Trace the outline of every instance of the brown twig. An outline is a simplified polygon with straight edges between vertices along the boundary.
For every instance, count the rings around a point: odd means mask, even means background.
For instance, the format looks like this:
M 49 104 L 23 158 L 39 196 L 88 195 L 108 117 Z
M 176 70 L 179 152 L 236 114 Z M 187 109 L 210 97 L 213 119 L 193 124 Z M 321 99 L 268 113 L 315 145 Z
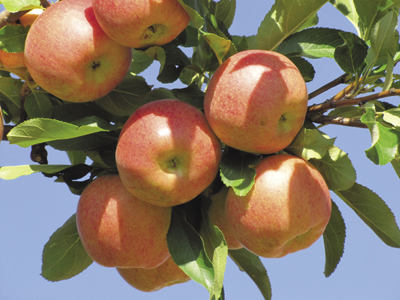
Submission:
M 3 135 L 1 140 L 6 141 L 8 141 L 7 136 L 7 134 L 16 126 L 10 125 L 4 125 L 4 130 Z
M 336 86 L 340 84 L 346 83 L 348 81 L 347 78 L 350 75 L 346 73 L 345 73 L 332 81 L 319 88 L 313 92 L 309 94 L 308 99 L 309 97 L 309 100 L 323 93 Z
M 364 128 L 368 128 L 367 126 L 358 119 L 347 118 L 343 117 L 329 116 L 325 115 L 321 115 L 317 117 L 312 119 L 313 122 L 325 125 L 330 124 L 338 125 L 342 125 L 352 127 Z
M 396 95 L 400 95 L 400 89 L 390 89 L 383 92 L 377 93 L 362 97 L 357 98 L 345 99 L 337 101 L 333 98 L 320 104 L 311 106 L 308 109 L 308 113 L 316 113 L 314 112 L 322 113 L 328 110 L 339 107 L 358 105 L 362 105 L 367 102 L 379 99 Z

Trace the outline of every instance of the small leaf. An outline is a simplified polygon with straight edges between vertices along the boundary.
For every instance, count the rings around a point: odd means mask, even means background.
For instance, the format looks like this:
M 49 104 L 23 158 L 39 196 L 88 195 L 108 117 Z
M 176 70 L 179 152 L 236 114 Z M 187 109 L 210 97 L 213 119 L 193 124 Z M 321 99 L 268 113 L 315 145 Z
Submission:
M 328 224 L 324 232 L 323 236 L 325 251 L 326 260 L 324 273 L 326 277 L 329 277 L 335 270 L 340 261 L 341 257 L 343 256 L 346 233 L 346 227 L 342 216 L 337 205 L 332 201 L 332 210 L 330 219 Z
M 223 182 L 227 187 L 232 187 L 235 193 L 239 196 L 245 196 L 251 189 L 254 184 L 254 180 L 256 175 L 256 170 L 252 167 L 259 163 L 262 157 L 246 153 L 242 154 L 230 156 L 222 160 L 220 170 L 220 175 Z
M 365 151 L 368 158 L 373 162 L 380 165 L 384 165 L 390 162 L 395 156 L 398 150 L 398 146 L 400 139 L 400 132 L 392 128 L 383 125 L 376 121 L 375 114 L 374 110 L 371 108 L 367 108 L 365 114 L 362 116 L 361 121 L 368 126 L 371 134 L 372 146 Z
M 305 59 L 301 57 L 289 57 L 299 70 L 301 74 L 305 81 L 305 82 L 309 82 L 313 80 L 315 75 L 315 70 L 312 64 L 310 63 Z
M 58 281 L 68 279 L 77 275 L 87 268 L 93 261 L 84 249 L 77 231 L 75 213 L 66 221 L 64 225 L 55 231 L 44 247 L 43 252 L 42 276 L 50 281 Z
M 41 3 L 40 0 L 2 0 L 1 3 L 3 4 L 5 9 L 10 12 L 17 12 L 21 10 L 28 10 L 41 7 Z
M 356 177 L 356 172 L 351 162 L 346 153 L 337 147 L 333 145 L 329 150 L 327 155 L 326 155 L 320 160 L 310 159 L 310 161 L 318 170 L 324 178 L 330 190 L 336 191 L 337 190 L 344 190 L 349 188 L 355 183 Z
M 347 205 L 352 208 L 355 212 L 375 233 L 384 243 L 391 247 L 400 248 L 400 230 L 395 220 L 395 217 L 390 209 L 384 201 L 375 193 L 369 189 L 357 183 L 355 183 L 350 189 L 341 191 L 334 191 Z
M 357 73 L 360 68 L 363 64 L 368 52 L 368 47 L 366 43 L 361 39 L 352 33 L 348 32 L 339 32 L 339 35 L 344 39 L 344 44 L 336 48 L 334 55 L 335 60 L 344 72 L 351 74 Z
M 116 129 L 116 126 L 110 124 L 97 117 L 90 117 L 79 120 L 77 125 L 52 119 L 39 118 L 35 119 L 31 119 L 24 122 L 15 127 L 9 132 L 8 137 L 10 144 L 17 144 L 22 147 L 28 147 L 35 144 L 57 140 L 69 139 L 83 136 L 99 132 L 105 132 Z
M 202 226 L 200 232 L 202 236 L 208 255 L 212 261 L 213 266 L 214 270 L 214 278 L 213 291 L 210 295 L 210 298 L 215 297 L 212 299 L 220 299 L 223 293 L 223 284 L 226 265 L 228 253 L 228 246 L 223 234 L 218 227 L 214 226 L 211 222 L 208 216 L 208 209 L 211 204 L 211 200 L 205 197 L 202 202 L 202 215 L 203 219 Z
M 33 92 L 35 93 L 30 94 L 25 101 L 25 109 L 30 119 L 37 118 L 52 118 L 52 113 L 53 105 L 51 101 L 47 95 L 43 93 Z
M 202 239 L 193 227 L 186 221 L 185 212 L 179 207 L 174 207 L 172 213 L 171 224 L 167 236 L 167 241 L 170 254 L 176 264 L 192 279 L 202 285 L 211 293 L 213 292 L 214 280 L 214 271 L 212 263 L 206 253 Z
M 139 50 L 132 49 L 132 62 L 129 71 L 130 74 L 136 75 L 142 72 L 148 68 L 148 67 L 155 61 L 143 52 Z
M 7 25 L 0 29 L 0 49 L 4 51 L 13 53 L 24 52 L 25 46 L 25 42 L 27 34 L 29 30 L 29 27 L 25 27 L 21 25 Z
M 206 40 L 207 41 L 214 52 L 220 64 L 223 62 L 223 59 L 227 53 L 231 50 L 231 47 L 235 47 L 234 46 L 230 40 L 219 36 L 215 34 L 211 33 L 203 32 L 203 35 Z M 234 49 L 233 52 L 235 52 Z
M 216 2 L 213 1 L 209 4 L 214 5 L 214 9 L 212 12 L 215 16 L 225 24 L 226 28 L 229 28 L 232 24 L 234 19 L 236 8 L 236 0 L 223 0 Z
M 315 15 L 318 10 L 328 1 L 326 0 L 305 0 L 301 1 L 293 0 L 276 0 L 271 9 L 265 17 L 258 29 L 257 38 L 257 48 L 265 50 L 273 50 L 284 40 L 289 36 L 297 31 L 303 24 L 305 22 Z
M 204 25 L 204 21 L 203 16 L 205 16 L 208 12 L 208 11 L 203 2 L 204 1 L 190 0 L 178 0 L 184 8 L 189 15 L 191 19 L 191 20 L 197 29 L 201 29 Z
M 258 287 L 265 300 L 269 300 L 273 298 L 272 297 L 271 284 L 266 270 L 259 257 L 244 248 L 236 250 L 229 250 L 229 255 L 234 262 L 236 263 L 240 270 L 246 272 Z
M 2 107 L 10 116 L 11 121 L 18 123 L 20 116 L 20 91 L 22 87 L 23 83 L 21 80 L 9 77 L 2 77 L 0 80 L 0 102 Z
M 59 172 L 72 166 L 68 165 L 21 165 L 19 166 L 6 166 L 0 167 L 0 178 L 6 180 L 10 180 L 15 179 L 21 176 L 31 175 L 31 174 L 39 172 L 48 173 L 52 173 Z
M 400 127 L 400 108 L 392 108 L 394 109 L 389 109 L 383 112 L 383 119 L 384 121 L 389 123 L 396 127 Z
M 392 159 L 391 164 L 396 173 L 399 178 L 400 178 L 400 156 L 397 154 L 393 160 Z
M 310 129 L 303 127 L 292 142 L 287 148 L 289 152 L 306 160 L 313 158 L 318 159 L 322 159 L 326 154 L 329 149 L 333 146 L 335 139 L 331 139 L 316 128 Z

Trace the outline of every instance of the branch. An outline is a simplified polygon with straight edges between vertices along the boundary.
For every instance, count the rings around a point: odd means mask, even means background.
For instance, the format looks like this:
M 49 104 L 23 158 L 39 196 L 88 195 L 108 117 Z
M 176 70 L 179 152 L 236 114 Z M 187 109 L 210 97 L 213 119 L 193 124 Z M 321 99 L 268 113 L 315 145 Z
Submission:
M 367 126 L 358 119 L 356 119 L 341 117 L 331 116 L 321 115 L 316 118 L 310 118 L 313 122 L 325 125 L 330 124 L 338 125 L 342 125 L 352 127 L 364 128 L 368 128 Z
M 340 84 L 346 83 L 348 80 L 348 78 L 349 74 L 345 73 L 332 81 L 319 88 L 313 92 L 309 94 L 308 98 L 309 100 L 323 93 L 336 86 Z
M 356 98 L 348 99 L 344 99 L 339 101 L 335 100 L 335 97 L 329 100 L 328 100 L 321 104 L 310 106 L 308 109 L 308 113 L 315 112 L 323 113 L 324 112 L 331 109 L 340 107 L 358 105 L 363 105 L 367 102 L 379 99 L 396 95 L 400 95 L 400 89 L 390 89 L 383 92 L 372 94 L 368 96 Z

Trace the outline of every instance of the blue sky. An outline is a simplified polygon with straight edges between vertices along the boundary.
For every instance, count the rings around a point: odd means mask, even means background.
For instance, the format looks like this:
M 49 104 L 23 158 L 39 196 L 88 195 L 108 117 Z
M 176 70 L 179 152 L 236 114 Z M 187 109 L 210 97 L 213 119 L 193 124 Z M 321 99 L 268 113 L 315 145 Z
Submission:
M 94 263 L 85 271 L 72 279 L 55 283 L 49 282 L 40 276 L 42 250 L 50 235 L 75 212 L 78 198 L 70 193 L 66 185 L 58 183 L 38 173 L 11 181 L 0 180 L 0 300 L 18 300 L 22 299 L 37 300 L 56 299 L 60 300 L 107 299 L 141 299 L 145 300 L 156 299 L 208 299 L 208 293 L 203 287 L 193 281 L 163 289 L 154 293 L 144 293 L 136 290 L 126 284 L 114 269 L 102 267 Z M 332 198 L 338 205 L 346 222 L 347 234 L 344 255 L 336 271 L 327 279 L 323 274 L 325 259 L 322 238 L 308 249 L 277 259 L 262 259 L 267 269 L 272 285 L 273 300 L 297 299 L 318 300 L 342 299 L 346 300 L 399 299 L 400 261 L 400 250 L 386 246 L 335 194 Z M 368 130 L 330 125 L 322 129 L 331 137 L 337 137 L 336 145 L 348 153 L 357 171 L 357 181 L 373 190 L 383 198 L 396 216 L 400 217 L 400 188 L 399 179 L 390 166 L 376 166 L 365 157 L 364 151 L 370 147 L 370 136 Z M 261 21 L 270 8 L 272 1 L 255 0 L 251 1 L 238 0 L 236 18 L 230 30 L 231 34 L 240 35 L 248 35 L 255 34 Z M 225 278 L 225 289 L 226 299 L 263 299 L 253 282 L 228 259 L 228 263 Z M 342 74 L 338 66 L 330 59 L 311 60 L 316 70 L 315 80 L 307 85 L 310 92 Z M 0 166 L 30 164 L 29 154 L 30 150 L 3 142 L 0 145 Z M 320 21 L 318 26 L 332 27 L 355 32 L 350 22 L 327 3 L 319 13 Z M 48 148 L 50 164 L 69 163 L 65 153 Z M 161 86 L 156 80 L 159 65 L 155 63 L 143 75 L 150 85 Z M 338 89 L 315 98 L 313 103 L 321 103 Z M 386 100 L 398 106 L 400 97 L 393 97 Z

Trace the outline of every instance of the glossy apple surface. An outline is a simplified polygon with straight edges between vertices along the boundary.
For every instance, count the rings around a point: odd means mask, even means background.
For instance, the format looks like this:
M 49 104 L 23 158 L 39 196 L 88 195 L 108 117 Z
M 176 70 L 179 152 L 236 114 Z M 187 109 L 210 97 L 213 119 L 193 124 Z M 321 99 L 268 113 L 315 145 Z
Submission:
M 217 174 L 221 157 L 221 143 L 210 128 L 203 113 L 193 106 L 178 100 L 166 99 L 151 102 L 142 106 L 133 113 L 125 124 L 120 135 L 116 151 L 116 161 L 118 170 L 125 187 L 138 198 L 158 206 L 173 206 L 190 201 L 202 192 L 214 179 Z
M 230 226 L 234 235 L 243 246 L 255 254 L 263 257 L 274 258 L 280 257 L 309 247 L 322 235 L 330 218 L 331 212 L 331 199 L 329 190 L 323 178 L 314 166 L 300 158 L 289 155 L 282 154 L 265 157 L 255 168 L 257 172 L 254 186 L 246 196 L 237 196 L 232 189 L 229 190 L 226 202 L 226 212 Z
M 166 236 L 169 228 L 171 217 L 171 209 L 158 207 L 138 199 L 125 189 L 118 175 L 107 175 L 94 179 L 83 192 L 79 200 L 76 217 L 78 230 L 83 246 L 91 258 L 99 264 L 107 267 L 154 268 L 165 262 L 170 255 L 167 247 Z
M 282 150 L 290 144 L 304 123 L 307 107 L 308 95 L 304 79 L 295 65 L 286 57 L 276 52 L 260 50 L 250 50 L 237 53 L 226 60 L 217 70 L 212 77 L 206 92 L 204 102 L 204 110 L 208 121 L 215 134 L 227 145 L 246 152 L 269 154 Z
M 30 74 L 37 84 L 48 92 L 63 100 L 74 102 L 85 102 L 97 99 L 106 95 L 122 81 L 128 71 L 131 61 L 132 53 L 131 49 L 118 44 L 108 37 L 100 27 L 94 15 L 91 0 L 70 0 L 56 2 L 44 11 L 33 24 L 27 36 L 25 47 L 25 62 Z
M 137 268 L 124 268 L 126 269 L 117 268 L 117 270 L 124 280 L 133 287 L 141 291 L 148 292 L 153 292 L 172 285 L 186 282 L 190 280 L 190 277 L 183 272 L 175 263 L 171 256 L 163 264 L 156 268 L 151 269 Z
M 146 47 L 166 44 L 174 39 L 185 29 L 191 19 L 177 0 L 145 0 L 141 1 L 129 0 L 93 0 L 93 8 L 100 25 L 107 34 L 117 42 L 123 45 L 134 48 L 142 48 Z

